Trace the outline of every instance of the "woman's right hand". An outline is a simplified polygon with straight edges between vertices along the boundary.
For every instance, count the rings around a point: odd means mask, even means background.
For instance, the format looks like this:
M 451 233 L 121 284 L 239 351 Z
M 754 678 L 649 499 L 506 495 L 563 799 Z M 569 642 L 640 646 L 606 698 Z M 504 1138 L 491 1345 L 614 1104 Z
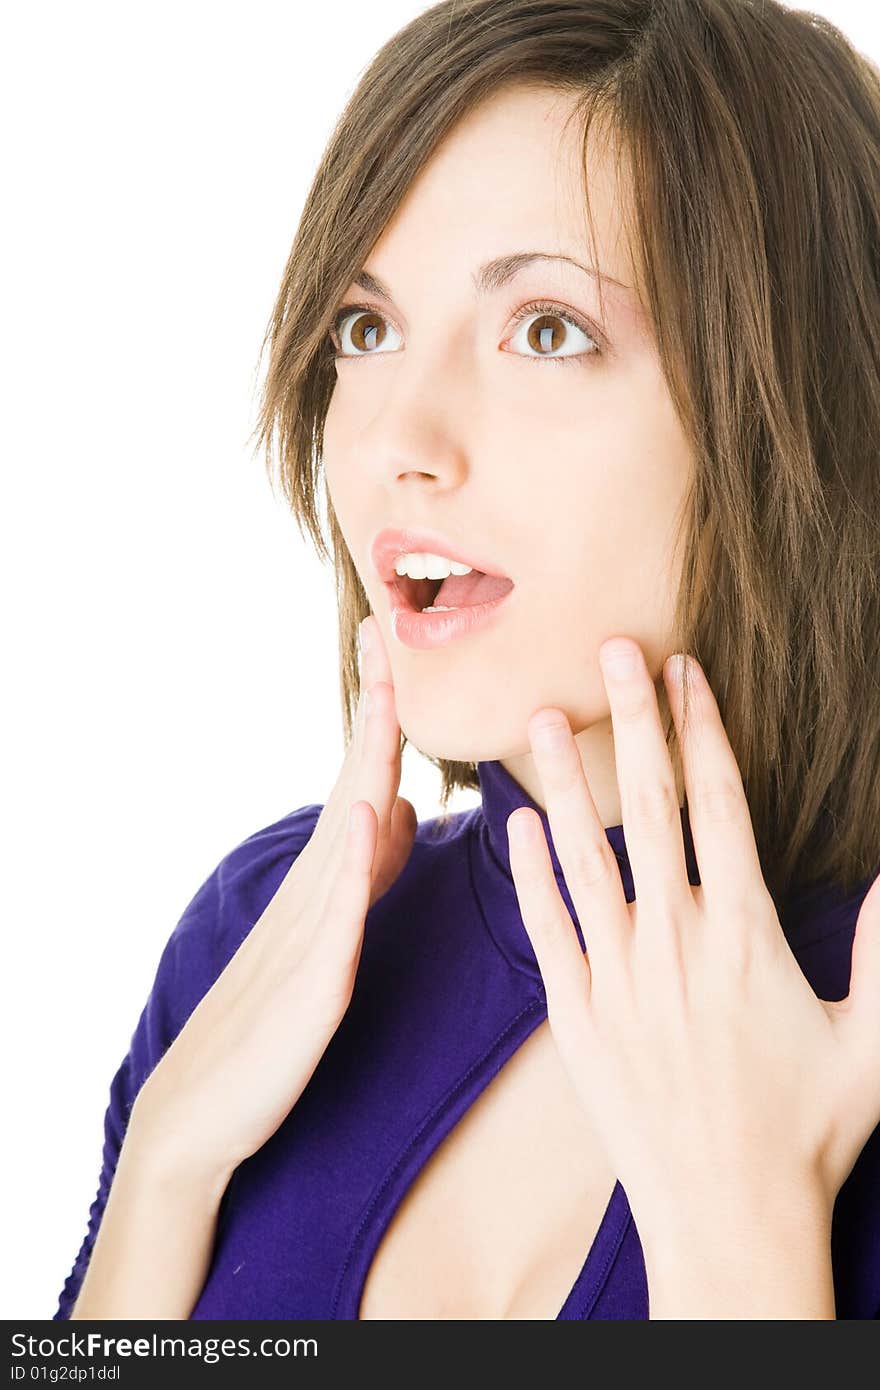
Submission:
M 336 782 L 310 837 L 262 914 L 212 987 L 202 998 L 137 1095 L 128 1129 L 135 1128 L 141 1148 L 172 1172 L 192 1170 L 228 1175 L 268 1140 L 298 1100 L 349 1005 L 361 952 L 366 911 L 394 882 L 409 859 L 418 819 L 413 804 L 398 795 L 401 766 L 400 733 L 390 666 L 379 626 L 372 613 L 362 623 L 361 693 L 352 737 Z M 372 694 L 372 707 L 365 718 L 365 690 Z

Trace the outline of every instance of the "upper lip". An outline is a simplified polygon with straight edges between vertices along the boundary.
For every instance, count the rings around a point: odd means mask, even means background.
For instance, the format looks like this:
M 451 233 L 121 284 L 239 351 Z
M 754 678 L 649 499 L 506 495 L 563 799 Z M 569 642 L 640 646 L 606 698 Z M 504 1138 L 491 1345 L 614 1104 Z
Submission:
M 467 565 L 488 575 L 501 578 L 510 578 L 486 558 L 476 557 L 470 550 L 436 531 L 420 528 L 385 528 L 378 533 L 371 546 L 371 558 L 375 570 L 385 582 L 394 582 L 398 577 L 395 568 L 396 562 L 401 555 L 412 552 L 430 552 Z

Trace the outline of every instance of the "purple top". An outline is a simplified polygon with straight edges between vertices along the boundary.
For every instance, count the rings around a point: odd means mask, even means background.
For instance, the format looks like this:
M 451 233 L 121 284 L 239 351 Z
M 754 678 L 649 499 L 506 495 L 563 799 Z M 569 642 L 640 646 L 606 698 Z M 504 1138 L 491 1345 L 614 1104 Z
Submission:
M 477 764 L 483 804 L 451 815 L 444 827 L 437 818 L 420 823 L 406 870 L 368 913 L 359 967 L 349 1008 L 299 1100 L 265 1145 L 235 1170 L 221 1203 L 211 1266 L 191 1319 L 356 1319 L 369 1266 L 393 1214 L 431 1154 L 517 1048 L 548 1015 L 539 969 L 520 915 L 508 857 L 506 820 L 515 807 L 527 805 L 541 816 L 560 890 L 584 944 L 544 813 L 498 761 Z M 255 833 L 227 854 L 192 899 L 162 952 L 152 989 L 109 1093 L 101 1175 L 84 1242 L 61 1293 L 54 1319 L 67 1319 L 80 1289 L 108 1195 L 131 1104 L 144 1081 L 251 929 L 313 831 L 322 807 L 308 804 Z M 878 1124 L 837 1197 L 831 1230 L 837 1318 L 880 1318 L 880 1131 Z M 647 1319 L 648 1301 L 643 1253 L 625 1192 L 618 1181 L 579 1274 L 556 1319 Z M 782 924 L 797 960 L 818 997 L 837 1000 L 848 993 L 854 925 L 870 880 L 848 899 L 829 889 L 807 891 L 781 908 Z M 617 858 L 627 901 L 635 898 L 622 827 L 605 831 Z M 690 883 L 699 883 L 687 812 L 681 812 Z

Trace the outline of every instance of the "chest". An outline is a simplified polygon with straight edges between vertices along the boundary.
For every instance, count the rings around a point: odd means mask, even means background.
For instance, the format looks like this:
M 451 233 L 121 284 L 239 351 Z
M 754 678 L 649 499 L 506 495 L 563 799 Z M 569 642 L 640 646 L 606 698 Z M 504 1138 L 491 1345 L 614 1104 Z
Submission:
M 616 1179 L 561 1066 L 545 1020 L 503 1066 L 428 1159 L 407 1191 L 386 1227 L 366 1276 L 358 1316 L 362 1319 L 555 1319 L 579 1274 L 611 1198 Z

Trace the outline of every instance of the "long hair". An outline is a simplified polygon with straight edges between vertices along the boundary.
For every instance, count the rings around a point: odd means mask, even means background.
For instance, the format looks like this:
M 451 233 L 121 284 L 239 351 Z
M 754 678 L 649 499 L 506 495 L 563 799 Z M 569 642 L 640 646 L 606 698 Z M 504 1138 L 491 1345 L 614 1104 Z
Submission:
M 793 888 L 831 879 L 846 892 L 877 871 L 880 853 L 880 73 L 828 20 L 764 0 L 445 0 L 420 14 L 385 43 L 365 71 L 332 133 L 307 197 L 261 348 L 269 357 L 254 437 L 300 528 L 336 573 L 344 737 L 350 740 L 358 696 L 357 625 L 371 609 L 320 476 L 324 422 L 336 379 L 328 333 L 335 309 L 438 142 L 488 94 L 511 82 L 571 93 L 582 139 L 586 219 L 595 245 L 585 157 L 593 120 L 614 132 L 631 180 L 625 220 L 661 368 L 694 455 L 671 649 L 693 652 L 707 673 L 743 778 L 765 880 L 777 901 Z M 440 769 L 443 812 L 454 789 L 479 786 L 475 764 L 426 757 Z M 663 722 L 671 758 L 681 768 L 678 738 L 670 717 Z M 325 499 L 329 543 L 318 514 Z

